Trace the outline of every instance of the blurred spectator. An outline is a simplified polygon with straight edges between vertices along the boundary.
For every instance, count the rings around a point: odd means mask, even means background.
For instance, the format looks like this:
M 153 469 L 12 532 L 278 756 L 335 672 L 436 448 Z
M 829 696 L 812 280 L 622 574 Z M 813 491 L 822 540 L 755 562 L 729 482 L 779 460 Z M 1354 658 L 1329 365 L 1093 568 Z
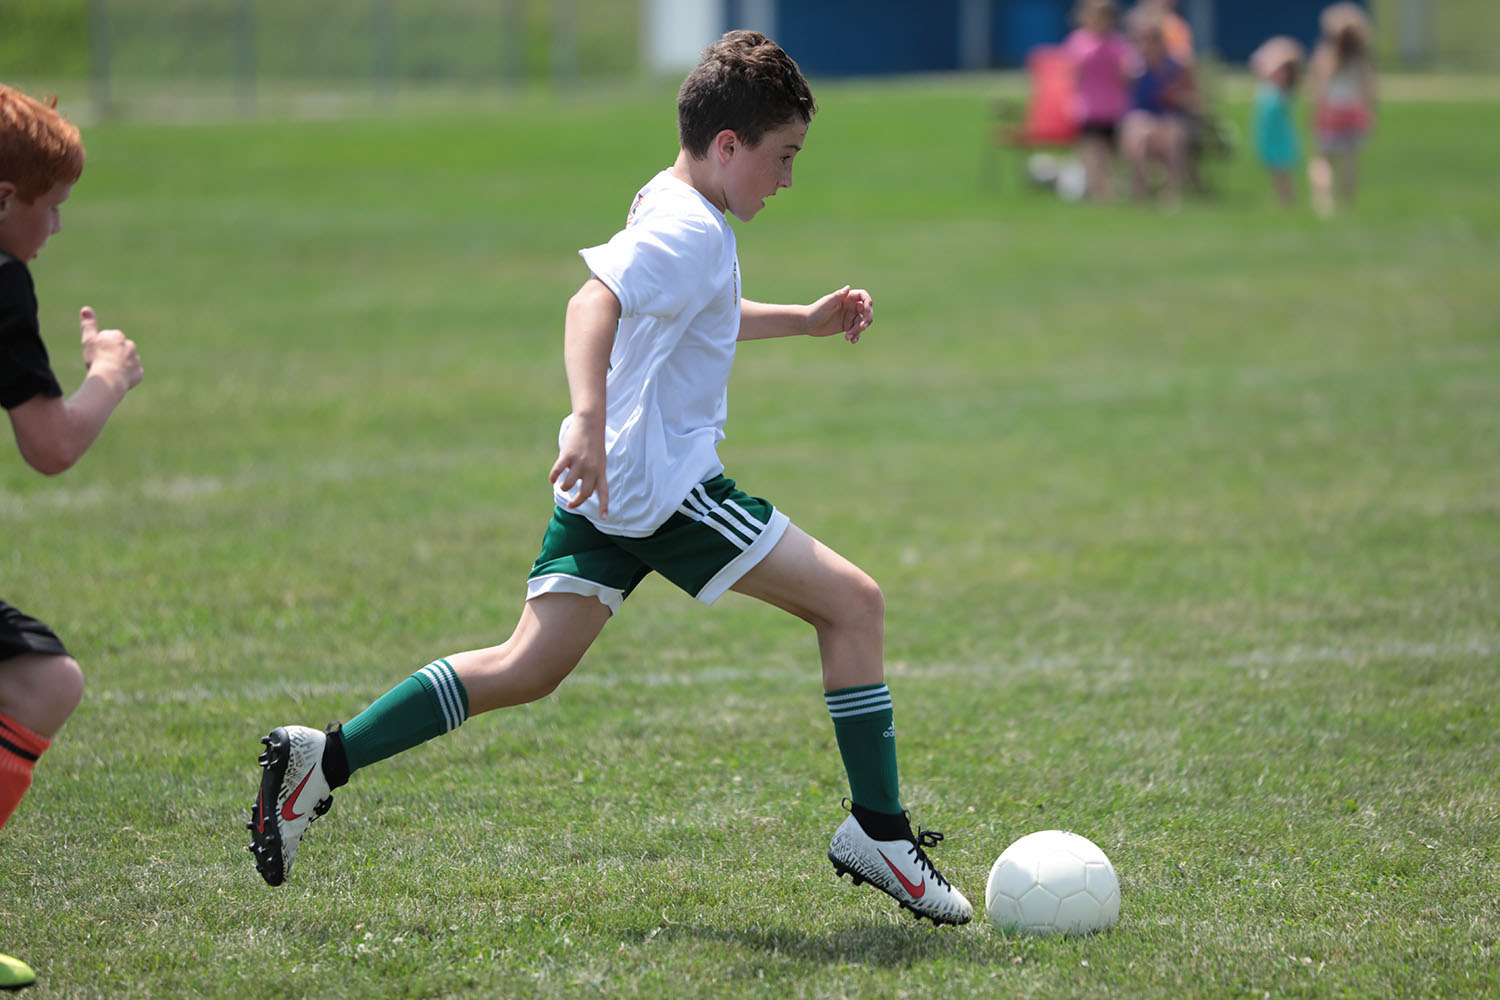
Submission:
M 1251 55 L 1250 66 L 1258 81 L 1253 102 L 1251 134 L 1257 155 L 1262 165 L 1270 173 L 1276 194 L 1282 206 L 1291 207 L 1296 201 L 1293 173 L 1302 156 L 1292 113 L 1294 93 L 1301 73 L 1304 54 L 1301 44 L 1287 36 L 1276 36 L 1267 40 Z
M 1112 197 L 1111 175 L 1121 119 L 1129 107 L 1129 84 L 1134 58 L 1129 42 L 1117 31 L 1118 7 L 1114 0 L 1081 0 L 1074 12 L 1078 27 L 1064 40 L 1063 49 L 1073 65 L 1075 116 L 1079 124 L 1078 153 L 1086 172 L 1086 185 L 1089 196 L 1097 200 Z
M 1140 0 L 1137 9 L 1157 19 L 1161 26 L 1164 42 L 1168 55 L 1175 61 L 1185 66 L 1193 66 L 1195 57 L 1193 31 L 1187 21 L 1177 12 L 1178 0 Z
M 1372 127 L 1376 97 L 1370 23 L 1362 7 L 1352 2 L 1338 2 L 1324 9 L 1320 18 L 1321 36 L 1310 60 L 1308 79 L 1309 95 L 1312 103 L 1315 154 L 1308 166 L 1313 206 L 1324 217 L 1353 204 L 1357 183 L 1357 156 Z
M 1131 20 L 1132 36 L 1140 55 L 1141 64 L 1132 89 L 1132 108 L 1121 121 L 1121 149 L 1130 165 L 1132 197 L 1145 198 L 1152 189 L 1154 168 L 1160 167 L 1160 194 L 1163 206 L 1174 210 L 1180 203 L 1183 184 L 1188 175 L 1188 157 L 1194 119 L 1202 109 L 1192 69 L 1168 55 L 1160 18 L 1151 10 L 1137 8 Z

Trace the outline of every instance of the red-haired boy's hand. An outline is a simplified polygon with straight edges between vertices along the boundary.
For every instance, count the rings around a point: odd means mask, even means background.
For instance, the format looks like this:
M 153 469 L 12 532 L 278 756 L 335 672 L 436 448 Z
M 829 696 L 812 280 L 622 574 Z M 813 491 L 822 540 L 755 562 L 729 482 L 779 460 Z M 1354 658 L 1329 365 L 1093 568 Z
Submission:
M 84 306 L 80 312 L 81 344 L 84 363 L 89 374 L 99 376 L 123 395 L 142 381 L 143 369 L 135 343 L 117 329 L 100 330 L 92 307 Z

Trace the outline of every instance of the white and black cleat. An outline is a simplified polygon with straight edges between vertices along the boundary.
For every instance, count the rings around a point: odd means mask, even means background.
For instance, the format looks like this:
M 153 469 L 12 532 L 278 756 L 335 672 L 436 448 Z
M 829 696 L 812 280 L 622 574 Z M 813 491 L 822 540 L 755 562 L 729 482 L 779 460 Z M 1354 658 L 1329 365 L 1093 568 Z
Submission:
M 270 886 L 282 885 L 290 870 L 303 834 L 311 823 L 331 808 L 332 796 L 321 762 L 328 736 L 323 732 L 302 725 L 275 728 L 262 742 L 267 747 L 257 760 L 263 769 L 261 784 L 247 827 L 253 837 L 248 849 L 255 855 L 256 869 Z
M 974 912 L 971 903 L 935 868 L 923 849 L 933 847 L 944 838 L 931 830 L 912 835 L 903 813 L 898 824 L 901 828 L 894 839 L 876 839 L 866 832 L 856 815 L 851 814 L 836 831 L 827 854 L 838 876 L 849 874 L 856 887 L 867 882 L 889 895 L 916 917 L 929 919 L 935 924 L 961 925 L 970 922 Z

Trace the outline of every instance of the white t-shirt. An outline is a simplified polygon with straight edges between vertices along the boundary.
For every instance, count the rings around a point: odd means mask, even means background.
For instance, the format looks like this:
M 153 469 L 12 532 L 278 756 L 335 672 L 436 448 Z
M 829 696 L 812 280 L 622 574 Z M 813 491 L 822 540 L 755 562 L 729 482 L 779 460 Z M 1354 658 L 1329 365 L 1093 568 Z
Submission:
M 716 451 L 727 415 L 727 387 L 740 327 L 740 293 L 736 238 L 724 215 L 690 185 L 662 170 L 636 194 L 624 228 L 606 244 L 578 251 L 593 273 L 617 296 L 622 308 L 606 383 L 606 468 L 610 513 L 607 521 L 599 518 L 597 494 L 575 509 L 605 533 L 635 537 L 649 536 L 676 511 L 693 486 L 724 471 Z M 569 496 L 556 488 L 557 503 L 565 504 Z M 571 415 L 563 421 L 558 440 L 567 430 Z

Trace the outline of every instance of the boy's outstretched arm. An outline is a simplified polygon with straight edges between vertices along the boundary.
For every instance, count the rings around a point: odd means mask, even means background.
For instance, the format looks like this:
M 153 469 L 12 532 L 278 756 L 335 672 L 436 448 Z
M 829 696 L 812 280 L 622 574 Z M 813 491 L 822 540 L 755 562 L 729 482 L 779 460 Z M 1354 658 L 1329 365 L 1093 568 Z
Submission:
M 86 306 L 80 312 L 81 346 L 87 373 L 82 383 L 69 399 L 39 395 L 9 410 L 17 445 L 26 462 L 44 475 L 57 475 L 74 465 L 98 437 L 111 414 L 129 391 L 141 382 L 144 372 L 134 343 L 118 330 L 100 330 L 93 310 Z
M 799 335 L 823 337 L 841 333 L 851 344 L 859 342 L 861 333 L 873 323 L 873 303 L 868 291 L 845 286 L 808 305 L 778 305 L 762 303 L 747 299 L 741 300 L 741 323 L 738 339 L 742 341 Z
M 601 517 L 608 517 L 608 486 L 605 473 L 606 375 L 622 306 L 614 294 L 599 278 L 591 277 L 570 300 L 566 311 L 564 357 L 573 415 L 560 446 L 558 458 L 549 472 L 549 481 L 567 491 L 577 488 L 566 506 L 573 510 L 597 492 Z

